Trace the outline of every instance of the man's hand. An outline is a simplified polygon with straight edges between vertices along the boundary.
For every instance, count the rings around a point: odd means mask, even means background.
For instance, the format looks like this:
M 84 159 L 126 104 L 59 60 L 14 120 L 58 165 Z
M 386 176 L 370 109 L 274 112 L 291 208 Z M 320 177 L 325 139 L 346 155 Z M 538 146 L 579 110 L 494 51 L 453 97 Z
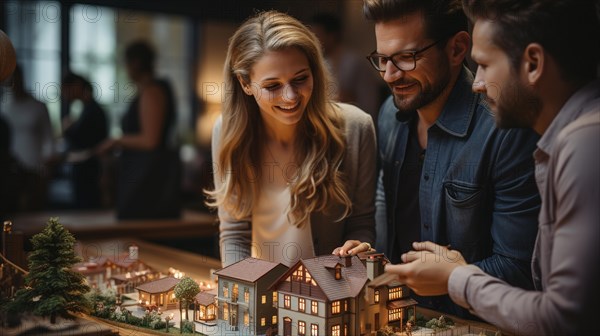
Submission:
M 384 270 L 398 275 L 398 280 L 408 286 L 417 294 L 423 296 L 443 295 L 448 293 L 448 280 L 451 273 L 456 267 L 465 265 L 467 264 L 460 252 L 426 241 L 428 242 L 417 242 L 413 243 L 413 250 L 400 256 L 404 264 L 394 265 L 387 265 Z

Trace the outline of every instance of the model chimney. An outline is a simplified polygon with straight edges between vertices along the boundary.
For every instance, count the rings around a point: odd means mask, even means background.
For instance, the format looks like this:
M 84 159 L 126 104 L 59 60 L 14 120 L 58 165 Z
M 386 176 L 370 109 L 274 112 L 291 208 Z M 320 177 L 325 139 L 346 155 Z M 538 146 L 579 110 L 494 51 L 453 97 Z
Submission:
M 138 258 L 138 246 L 134 245 L 130 245 L 132 246 L 129 246 L 129 259 L 132 260 L 137 260 Z
M 375 279 L 379 275 L 383 274 L 384 270 L 384 256 L 381 252 L 377 254 L 373 254 L 368 256 L 366 261 L 367 275 L 368 279 L 371 280 Z
M 347 267 L 351 267 L 352 265 L 352 260 L 353 256 L 349 255 L 344 257 L 343 256 L 344 262 L 344 266 Z

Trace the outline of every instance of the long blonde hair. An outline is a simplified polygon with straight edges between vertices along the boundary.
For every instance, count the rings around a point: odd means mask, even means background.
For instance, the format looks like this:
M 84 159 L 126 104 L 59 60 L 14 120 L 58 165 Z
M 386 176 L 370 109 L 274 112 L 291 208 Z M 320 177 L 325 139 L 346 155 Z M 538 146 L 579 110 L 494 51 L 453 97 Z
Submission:
M 351 202 L 347 194 L 341 167 L 345 152 L 344 121 L 337 106 L 330 102 L 326 92 L 331 81 L 317 39 L 311 31 L 298 20 L 288 15 L 274 11 L 260 13 L 244 22 L 231 38 L 224 68 L 224 77 L 227 93 L 224 101 L 220 139 L 220 147 L 215 168 L 215 178 L 223 181 L 219 188 L 207 192 L 209 199 L 208 205 L 214 207 L 224 207 L 232 217 L 239 219 L 250 216 L 260 189 L 256 173 L 260 171 L 264 128 L 258 106 L 253 97 L 245 94 L 237 76 L 249 84 L 252 66 L 267 52 L 295 48 L 304 53 L 308 60 L 313 78 L 313 91 L 299 126 L 298 138 L 295 144 L 300 164 L 295 182 L 290 187 L 290 209 L 288 215 L 293 225 L 301 225 L 314 212 L 328 210 L 331 205 L 341 205 L 345 208 L 339 219 L 345 218 L 351 211 Z

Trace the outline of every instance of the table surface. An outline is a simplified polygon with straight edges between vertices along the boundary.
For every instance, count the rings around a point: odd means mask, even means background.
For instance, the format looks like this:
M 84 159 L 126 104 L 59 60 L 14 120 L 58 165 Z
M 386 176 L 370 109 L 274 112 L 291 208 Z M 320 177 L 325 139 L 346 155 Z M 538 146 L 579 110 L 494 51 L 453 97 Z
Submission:
M 44 228 L 49 218 L 58 217 L 60 222 L 78 239 L 88 240 L 93 239 L 118 239 L 124 237 L 149 238 L 207 237 L 215 235 L 218 231 L 216 215 L 188 210 L 184 210 L 180 219 L 138 220 L 118 220 L 112 210 L 75 211 L 63 210 L 15 215 L 12 219 L 14 232 L 21 231 L 27 238 L 39 232 Z

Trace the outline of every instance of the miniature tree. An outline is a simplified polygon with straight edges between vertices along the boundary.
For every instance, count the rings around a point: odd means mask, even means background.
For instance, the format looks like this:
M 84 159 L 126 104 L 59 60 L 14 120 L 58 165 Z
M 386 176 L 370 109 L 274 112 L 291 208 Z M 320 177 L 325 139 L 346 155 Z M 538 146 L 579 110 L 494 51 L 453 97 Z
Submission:
M 181 319 L 181 306 L 185 304 L 185 319 L 188 320 L 188 307 L 191 302 L 193 302 L 195 297 L 200 291 L 199 285 L 195 281 L 189 277 L 185 277 L 175 286 L 174 291 L 175 296 L 180 302 L 180 321 Z
M 18 290 L 11 305 L 15 311 L 29 311 L 37 315 L 50 318 L 50 323 L 55 324 L 57 316 L 71 318 L 68 312 L 88 312 L 89 304 L 85 294 L 91 290 L 85 283 L 83 275 L 72 270 L 73 265 L 82 260 L 74 252 L 75 238 L 59 223 L 57 218 L 51 218 L 42 232 L 32 237 L 33 250 L 28 258 L 29 272 L 25 278 L 26 288 Z

